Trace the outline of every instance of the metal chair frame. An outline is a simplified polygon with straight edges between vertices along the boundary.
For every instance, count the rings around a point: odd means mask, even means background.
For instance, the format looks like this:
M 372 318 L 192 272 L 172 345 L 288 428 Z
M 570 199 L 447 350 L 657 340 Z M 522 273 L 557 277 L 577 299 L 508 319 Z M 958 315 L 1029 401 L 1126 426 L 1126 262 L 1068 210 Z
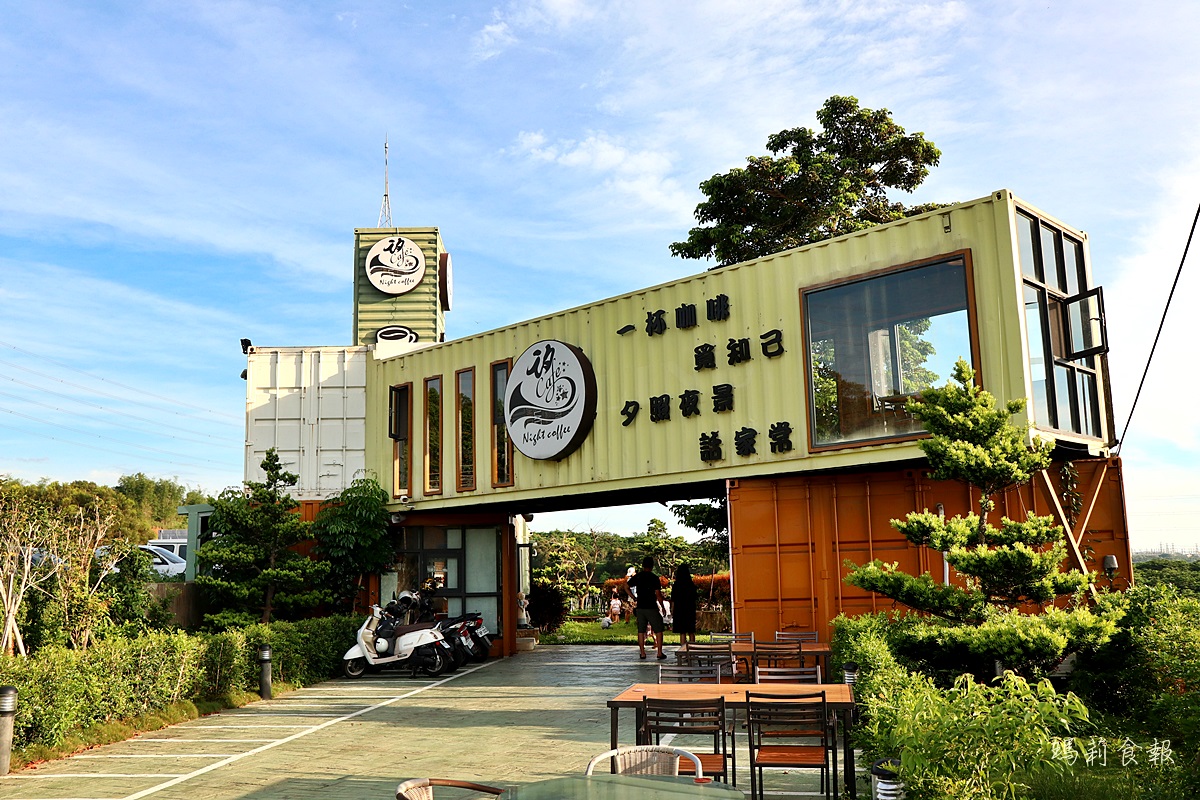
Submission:
M 755 683 L 769 683 L 774 682 L 808 684 L 822 684 L 821 670 L 819 666 L 807 667 L 785 666 L 781 667 L 763 666 L 756 666 L 754 672 Z
M 709 666 L 719 665 L 721 676 L 728 675 L 732 677 L 736 671 L 735 662 L 732 651 L 732 643 L 689 643 L 686 648 L 676 649 L 676 657 L 678 665 Z
M 757 670 L 760 666 L 775 667 L 784 667 L 789 666 L 800 667 L 804 665 L 804 658 L 799 640 L 788 642 L 756 642 L 754 648 L 752 659 L 752 669 Z
M 747 693 L 747 721 L 749 744 L 751 780 L 751 797 L 755 800 L 765 800 L 763 772 L 765 767 L 814 768 L 820 770 L 822 792 L 830 799 L 837 794 L 836 730 L 832 725 L 824 691 L 803 695 L 776 695 L 757 693 Z M 782 743 L 783 738 L 810 741 L 815 738 L 819 740 L 819 744 L 800 743 L 790 744 Z
M 693 665 L 689 664 L 677 665 L 659 664 L 659 670 L 658 683 L 720 683 L 720 675 L 721 669 L 719 664 L 705 665 Z
M 815 643 L 819 642 L 818 631 L 775 631 L 775 642 L 795 641 Z
M 640 740 L 645 744 L 659 744 L 663 735 L 711 737 L 711 752 L 694 752 L 700 761 L 706 776 L 719 777 L 723 782 L 737 784 L 735 728 L 730 724 L 723 696 L 708 699 L 686 700 L 672 700 L 644 698 L 640 714 L 641 723 Z
M 616 774 L 678 776 L 680 760 L 686 757 L 693 762 L 695 778 L 703 777 L 703 769 L 700 759 L 693 753 L 684 749 L 658 745 L 638 745 L 621 747 L 604 752 L 592 758 L 587 767 L 585 775 L 592 775 L 595 766 L 607 759 L 612 759 L 616 766 Z

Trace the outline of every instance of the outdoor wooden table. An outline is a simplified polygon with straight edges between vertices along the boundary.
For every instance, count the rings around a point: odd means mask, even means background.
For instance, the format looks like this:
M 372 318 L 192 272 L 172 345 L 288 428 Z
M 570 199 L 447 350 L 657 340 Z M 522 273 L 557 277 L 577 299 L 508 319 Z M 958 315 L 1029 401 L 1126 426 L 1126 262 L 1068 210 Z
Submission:
M 747 705 L 746 693 L 758 693 L 780 695 L 800 695 L 824 691 L 829 708 L 841 717 L 843 725 L 843 749 L 844 781 L 852 797 L 857 797 L 854 773 L 854 754 L 850 739 L 855 701 L 852 686 L 844 683 L 826 684 L 794 684 L 780 683 L 758 684 L 721 684 L 703 683 L 657 684 L 637 683 L 626 689 L 607 703 L 610 710 L 610 748 L 617 749 L 619 736 L 619 711 L 624 708 L 639 709 L 645 697 L 657 700 L 696 700 L 723 697 L 727 708 L 745 709 Z
M 687 798 L 703 798 L 707 800 L 745 800 L 741 790 L 716 782 L 697 784 L 682 775 L 678 778 L 603 774 L 593 774 L 556 778 L 529 784 L 504 792 L 500 797 L 512 800 L 683 800 Z

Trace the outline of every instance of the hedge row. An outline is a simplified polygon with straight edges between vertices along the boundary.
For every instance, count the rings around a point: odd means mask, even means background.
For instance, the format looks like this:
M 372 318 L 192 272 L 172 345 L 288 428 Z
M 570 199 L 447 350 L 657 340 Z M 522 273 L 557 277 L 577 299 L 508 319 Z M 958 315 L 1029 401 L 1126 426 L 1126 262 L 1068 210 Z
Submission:
M 238 690 L 256 690 L 258 683 L 257 645 L 266 642 L 272 646 L 273 678 L 295 685 L 306 685 L 336 675 L 344 652 L 352 644 L 360 619 L 347 616 L 257 625 L 212 635 L 192 635 L 181 633 L 149 633 L 134 639 L 107 638 L 85 651 L 45 646 L 30 657 L 0 656 L 0 684 L 18 687 L 18 708 L 14 726 L 14 746 L 20 748 L 34 744 L 56 747 L 72 732 L 103 722 L 122 719 L 165 708 L 176 701 L 220 698 Z

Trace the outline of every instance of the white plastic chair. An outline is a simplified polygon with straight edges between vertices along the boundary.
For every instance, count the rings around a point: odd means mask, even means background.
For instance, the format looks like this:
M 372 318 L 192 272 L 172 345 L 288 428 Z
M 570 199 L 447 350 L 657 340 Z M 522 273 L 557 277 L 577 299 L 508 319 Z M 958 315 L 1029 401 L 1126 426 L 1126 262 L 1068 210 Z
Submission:
M 608 759 L 616 759 L 616 774 L 678 776 L 680 759 L 687 758 L 693 762 L 696 778 L 703 777 L 702 765 L 698 756 L 689 751 L 674 747 L 655 745 L 638 745 L 622 747 L 602 753 L 594 757 L 588 765 L 585 775 L 592 775 L 595 766 Z

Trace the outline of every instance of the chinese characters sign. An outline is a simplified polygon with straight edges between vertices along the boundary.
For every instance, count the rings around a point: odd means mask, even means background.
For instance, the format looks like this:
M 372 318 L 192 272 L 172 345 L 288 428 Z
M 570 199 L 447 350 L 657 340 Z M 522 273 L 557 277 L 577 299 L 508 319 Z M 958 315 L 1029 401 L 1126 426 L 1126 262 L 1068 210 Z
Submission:
M 522 454 L 537 460 L 560 460 L 578 448 L 590 431 L 595 416 L 596 396 L 595 376 L 590 362 L 579 348 L 556 340 L 544 340 L 531 345 L 515 362 L 506 388 L 504 407 L 505 422 L 514 445 Z
M 424 254 L 416 243 L 406 237 L 394 236 L 382 239 L 371 248 L 366 257 L 366 276 L 373 286 L 386 294 L 399 295 L 412 291 L 423 279 L 426 267 Z

